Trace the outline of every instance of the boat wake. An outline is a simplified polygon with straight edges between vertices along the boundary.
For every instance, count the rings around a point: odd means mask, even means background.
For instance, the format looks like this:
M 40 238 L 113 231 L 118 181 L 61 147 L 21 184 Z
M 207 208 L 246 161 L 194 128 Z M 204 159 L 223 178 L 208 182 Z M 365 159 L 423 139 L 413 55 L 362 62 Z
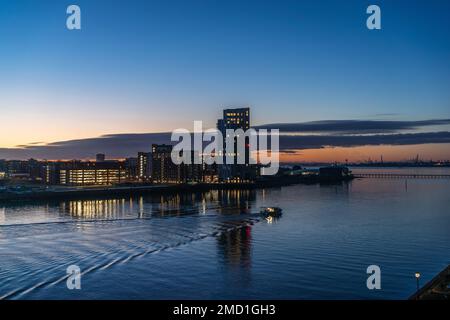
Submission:
M 0 233 L 0 299 L 26 299 L 31 293 L 58 285 L 67 280 L 66 268 L 73 264 L 80 266 L 83 275 L 104 271 L 118 264 L 126 264 L 132 260 L 189 244 L 210 237 L 217 237 L 224 233 L 239 229 L 261 221 L 261 216 L 248 214 L 238 215 L 205 215 L 147 218 L 131 218 L 110 220 L 70 221 L 40 223 L 21 225 L 1 226 Z

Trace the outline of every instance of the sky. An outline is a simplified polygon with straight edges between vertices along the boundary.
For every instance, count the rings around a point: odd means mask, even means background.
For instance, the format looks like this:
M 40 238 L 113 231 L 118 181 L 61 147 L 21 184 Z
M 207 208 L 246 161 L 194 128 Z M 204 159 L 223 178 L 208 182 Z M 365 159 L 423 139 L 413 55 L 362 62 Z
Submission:
M 328 120 L 397 121 L 450 120 L 450 1 L 421 1 L 286 1 L 227 0 L 141 1 L 72 0 L 66 1 L 0 0 L 0 158 L 42 156 L 51 144 L 53 150 L 65 142 L 78 149 L 54 154 L 59 158 L 85 156 L 86 149 L 82 150 L 83 140 L 117 135 L 169 132 L 177 128 L 192 128 L 193 120 L 203 120 L 207 126 L 213 127 L 223 108 L 230 106 L 250 106 L 253 125 L 293 123 L 297 124 Z M 335 147 L 348 148 L 346 158 L 362 159 L 385 152 L 398 161 L 420 153 L 426 158 L 450 158 L 449 138 L 436 133 L 450 131 L 448 123 L 436 126 L 428 125 L 375 130 L 375 135 L 434 133 L 430 143 L 418 135 L 412 144 L 393 145 L 388 138 L 385 142 L 361 141 L 359 145 L 328 145 L 328 140 L 297 152 L 298 158 L 323 160 L 339 157 Z M 367 30 L 366 25 L 366 7 L 375 3 L 381 7 L 382 30 Z M 81 7 L 82 29 L 69 31 L 66 27 L 66 9 L 72 3 Z M 104 137 L 98 147 L 113 156 L 122 156 L 125 151 L 107 149 Z M 348 137 L 348 132 L 319 131 L 313 134 Z M 301 125 L 298 134 L 308 134 Z M 366 148 L 364 154 L 353 147 Z

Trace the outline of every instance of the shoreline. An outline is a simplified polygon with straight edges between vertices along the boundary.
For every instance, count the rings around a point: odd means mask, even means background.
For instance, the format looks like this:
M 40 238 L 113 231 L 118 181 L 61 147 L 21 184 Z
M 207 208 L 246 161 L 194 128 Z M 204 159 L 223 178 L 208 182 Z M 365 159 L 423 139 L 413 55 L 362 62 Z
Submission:
M 22 192 L 6 192 L 0 193 L 0 203 L 9 202 L 39 200 L 55 200 L 79 198 L 87 198 L 101 196 L 130 196 L 138 194 L 169 194 L 181 192 L 202 192 L 211 190 L 258 189 L 287 186 L 297 184 L 340 183 L 354 179 L 353 176 L 342 178 L 331 179 L 321 178 L 317 176 L 310 177 L 298 176 L 287 176 L 280 177 L 248 183 L 217 183 L 177 184 L 158 184 L 144 185 L 116 186 L 94 187 L 66 187 L 36 191 Z

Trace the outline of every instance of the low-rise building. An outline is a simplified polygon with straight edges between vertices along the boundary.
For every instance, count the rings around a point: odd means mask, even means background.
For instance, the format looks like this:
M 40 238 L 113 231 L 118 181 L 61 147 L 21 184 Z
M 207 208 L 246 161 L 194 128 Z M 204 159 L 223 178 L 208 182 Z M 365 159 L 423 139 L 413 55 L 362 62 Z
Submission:
M 111 185 L 118 184 L 126 181 L 126 171 L 124 163 L 119 161 L 89 162 L 74 161 L 59 164 L 59 184 L 64 185 L 78 186 Z

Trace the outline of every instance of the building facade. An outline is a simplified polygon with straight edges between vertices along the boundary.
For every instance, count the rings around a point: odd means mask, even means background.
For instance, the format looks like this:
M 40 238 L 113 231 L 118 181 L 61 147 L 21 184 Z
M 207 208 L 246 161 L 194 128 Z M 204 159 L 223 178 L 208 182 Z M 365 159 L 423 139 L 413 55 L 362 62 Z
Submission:
M 171 154 L 173 146 L 164 144 L 152 144 L 152 179 L 153 183 L 183 183 L 182 166 L 174 164 L 171 158 Z
M 119 184 L 126 181 L 127 178 L 125 166 L 123 162 L 116 161 L 94 162 L 71 161 L 69 162 L 59 164 L 59 184 L 73 186 L 102 186 Z
M 138 158 L 135 157 L 125 158 L 125 167 L 127 175 L 127 177 L 130 182 L 139 181 L 138 166 Z
M 227 163 L 218 166 L 218 176 L 220 182 L 237 183 L 243 183 L 255 181 L 258 170 L 256 165 L 250 164 L 250 156 L 251 158 L 249 137 L 246 137 L 244 151 L 245 152 L 244 159 L 245 159 L 243 164 L 239 164 L 237 160 L 240 155 L 238 149 L 238 143 L 236 138 L 234 139 L 233 146 L 234 153 L 230 155 L 234 159 L 233 163 Z M 235 108 L 233 109 L 227 109 L 223 110 L 223 119 L 219 119 L 217 123 L 217 128 L 222 134 L 224 138 L 223 143 L 223 150 L 222 154 L 227 155 L 227 135 L 226 130 L 235 130 L 242 129 L 244 132 L 250 129 L 250 108 Z
M 141 181 L 145 181 L 151 178 L 151 174 L 152 158 L 151 153 L 141 152 L 138 153 L 137 164 L 137 175 L 139 180 Z

